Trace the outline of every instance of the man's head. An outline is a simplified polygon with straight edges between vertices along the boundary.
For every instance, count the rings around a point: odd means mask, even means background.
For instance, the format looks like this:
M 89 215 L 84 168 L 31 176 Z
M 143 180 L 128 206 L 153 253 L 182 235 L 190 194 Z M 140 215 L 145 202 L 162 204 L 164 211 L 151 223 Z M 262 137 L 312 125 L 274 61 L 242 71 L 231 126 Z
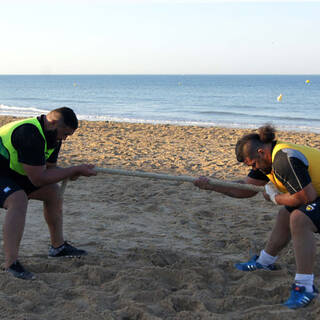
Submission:
M 266 125 L 258 129 L 258 133 L 252 133 L 244 136 L 237 142 L 235 150 L 237 159 L 239 162 L 243 162 L 247 165 L 252 167 L 252 169 L 261 171 L 266 174 L 270 173 L 272 169 L 272 158 L 271 154 L 272 146 L 272 142 L 275 138 L 275 130 L 271 125 Z
M 46 135 L 47 139 L 49 138 L 48 144 L 51 144 L 60 140 L 65 140 L 69 136 L 73 134 L 78 127 L 78 120 L 73 110 L 66 107 L 55 109 L 49 112 L 46 116 L 45 127 Z

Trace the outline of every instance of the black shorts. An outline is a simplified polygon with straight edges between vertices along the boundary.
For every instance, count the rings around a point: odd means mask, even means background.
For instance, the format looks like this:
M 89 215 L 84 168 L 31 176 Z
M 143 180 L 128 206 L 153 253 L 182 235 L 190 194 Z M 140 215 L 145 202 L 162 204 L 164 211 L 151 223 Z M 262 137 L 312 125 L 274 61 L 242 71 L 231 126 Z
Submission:
M 21 183 L 10 177 L 2 176 L 0 176 L 0 207 L 3 208 L 4 203 L 7 198 L 13 193 L 20 190 L 24 190 L 27 195 L 36 190 L 40 188 L 34 186 L 30 181 L 21 181 Z
M 289 207 L 286 206 L 286 209 L 290 212 L 291 212 L 296 209 L 300 210 L 301 211 L 307 215 L 312 221 L 317 228 L 317 233 L 320 233 L 320 197 L 318 197 L 314 202 L 307 205 L 303 205 L 297 208 Z

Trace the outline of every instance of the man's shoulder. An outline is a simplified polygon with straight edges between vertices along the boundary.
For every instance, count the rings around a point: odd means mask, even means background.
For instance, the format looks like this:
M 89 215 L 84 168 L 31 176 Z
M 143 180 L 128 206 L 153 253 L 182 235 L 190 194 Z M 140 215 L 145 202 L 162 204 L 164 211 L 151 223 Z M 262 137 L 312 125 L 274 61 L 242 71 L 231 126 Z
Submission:
M 295 158 L 299 160 L 306 165 L 308 165 L 308 161 L 305 155 L 300 151 L 294 148 L 288 147 L 281 149 L 275 154 L 274 159 L 274 164 L 286 164 L 291 160 L 289 159 Z
M 22 144 L 28 144 L 26 145 L 35 144 L 40 144 L 44 143 L 44 139 L 36 125 L 31 123 L 25 123 L 15 129 L 12 134 L 12 143 L 15 147 L 19 147 Z
M 12 134 L 14 135 L 21 134 L 32 134 L 41 135 L 41 134 L 38 128 L 35 124 L 31 123 L 24 123 L 22 124 L 16 128 L 15 129 Z

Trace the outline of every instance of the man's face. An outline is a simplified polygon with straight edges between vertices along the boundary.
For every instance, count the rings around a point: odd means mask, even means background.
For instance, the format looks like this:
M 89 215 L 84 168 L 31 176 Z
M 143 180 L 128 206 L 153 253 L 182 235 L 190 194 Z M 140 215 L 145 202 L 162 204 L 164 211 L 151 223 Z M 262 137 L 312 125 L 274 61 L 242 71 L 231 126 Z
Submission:
M 47 142 L 48 148 L 52 148 L 56 147 L 58 142 L 64 140 L 66 140 L 67 137 L 73 134 L 75 130 L 68 127 L 64 125 L 56 125 L 55 127 L 50 130 L 46 130 L 45 134 Z
M 267 174 L 271 173 L 272 169 L 272 165 L 271 156 L 266 152 L 262 149 L 259 149 L 256 157 L 251 159 L 252 158 L 247 157 L 244 162 L 246 165 L 251 166 L 253 170 L 259 170 L 265 174 Z
M 56 130 L 57 130 L 57 140 L 66 140 L 68 136 L 71 136 L 74 132 L 75 130 L 71 128 L 64 125 L 59 125 L 61 126 L 58 126 Z

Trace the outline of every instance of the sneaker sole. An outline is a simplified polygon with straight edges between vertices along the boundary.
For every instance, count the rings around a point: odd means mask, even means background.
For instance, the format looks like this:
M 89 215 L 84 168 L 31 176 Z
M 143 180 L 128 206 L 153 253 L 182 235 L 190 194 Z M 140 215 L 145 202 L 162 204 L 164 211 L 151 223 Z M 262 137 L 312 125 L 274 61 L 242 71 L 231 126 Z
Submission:
M 7 270 L 4 271 L 13 277 L 17 279 L 23 280 L 27 280 L 32 281 L 37 279 L 35 275 L 31 273 L 26 274 L 20 273 L 15 273 L 11 271 Z
M 80 259 L 81 258 L 87 256 L 87 254 L 84 254 L 80 255 L 71 255 L 55 256 L 49 256 L 48 254 L 48 258 L 51 258 L 49 259 L 54 258 L 52 259 L 57 258 L 76 258 Z

